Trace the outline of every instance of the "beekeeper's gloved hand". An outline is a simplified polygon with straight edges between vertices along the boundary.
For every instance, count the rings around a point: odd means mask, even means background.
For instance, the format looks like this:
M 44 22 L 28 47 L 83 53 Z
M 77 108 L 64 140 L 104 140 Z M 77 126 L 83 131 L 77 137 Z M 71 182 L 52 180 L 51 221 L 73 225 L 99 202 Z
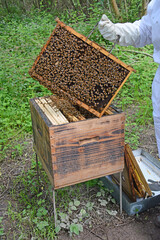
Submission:
M 137 21 L 133 23 L 119 23 L 115 24 L 111 22 L 105 14 L 104 14 L 101 19 L 98 25 L 99 30 L 103 37 L 108 40 L 118 44 L 122 46 L 127 46 L 131 45 L 135 46 L 138 41 L 139 41 L 140 37 L 139 25 L 139 21 Z

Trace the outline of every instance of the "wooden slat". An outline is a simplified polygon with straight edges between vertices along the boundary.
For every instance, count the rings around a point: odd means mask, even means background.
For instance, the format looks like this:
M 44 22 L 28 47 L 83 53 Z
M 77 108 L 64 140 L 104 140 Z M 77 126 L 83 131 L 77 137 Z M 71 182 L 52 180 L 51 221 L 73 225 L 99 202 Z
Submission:
M 68 121 L 65 117 L 59 110 L 56 106 L 52 106 L 52 107 L 48 104 L 45 98 L 42 98 L 40 99 L 42 103 L 43 103 L 45 107 L 48 111 L 49 112 L 50 112 L 52 116 L 58 123 L 59 124 L 63 124 L 68 123 Z
M 32 122 L 33 136 L 34 142 L 34 146 L 35 150 L 39 157 L 48 176 L 52 183 L 53 183 L 53 175 L 52 164 L 51 151 L 50 140 L 49 129 L 51 125 L 51 121 L 49 120 L 36 102 L 35 100 L 31 99 L 30 102 L 31 114 Z
M 67 109 L 63 108 L 62 110 L 65 115 L 70 122 L 73 122 L 81 120 L 85 120 L 85 118 L 79 113 L 78 112 L 79 117 L 78 115 L 79 118 L 75 117 L 71 112 L 68 111 L 71 109 Z M 52 100 L 50 99 L 52 98 L 48 98 L 47 96 L 46 101 L 52 105 L 53 104 L 54 104 Z M 63 105 L 63 103 L 64 99 L 63 101 L 61 100 L 58 101 L 62 103 L 60 104 Z M 76 109 L 72 106 L 70 107 L 74 108 L 74 110 Z M 55 100 L 56 102 L 56 98 L 55 96 Z M 52 97 L 53 99 L 53 96 Z
M 57 189 L 75 184 L 82 182 L 87 181 L 98 178 L 115 173 L 121 172 L 123 170 L 123 166 L 122 161 L 119 161 L 113 169 L 113 167 L 112 163 L 108 164 L 104 164 L 100 170 L 100 168 L 99 166 L 94 168 L 91 168 L 91 167 L 82 171 L 83 170 L 80 170 L 76 172 L 71 173 L 64 177 L 64 178 L 59 175 L 57 175 L 55 174 L 54 188 Z M 107 168 L 107 172 L 106 170 Z M 93 173 L 94 171 L 94 175 Z
M 44 113 L 46 115 L 53 125 L 58 125 L 58 123 L 55 119 L 54 120 L 52 116 L 47 110 L 44 106 L 39 99 L 35 99 L 36 104 L 37 103 Z
M 64 116 L 56 107 L 57 106 L 52 107 L 49 105 L 45 99 L 46 98 L 40 98 L 35 100 L 42 110 L 53 124 L 54 125 L 56 125 L 68 123 L 68 121 Z
M 132 170 L 133 169 L 132 173 L 133 173 L 135 179 L 137 179 L 137 186 L 140 190 L 140 192 L 142 188 L 142 192 L 145 191 L 147 192 L 149 196 L 152 196 L 152 193 L 146 180 L 144 177 L 144 176 L 137 162 L 129 145 L 127 143 L 125 146 L 125 152 L 128 156 L 128 160 L 130 160 L 130 165 Z

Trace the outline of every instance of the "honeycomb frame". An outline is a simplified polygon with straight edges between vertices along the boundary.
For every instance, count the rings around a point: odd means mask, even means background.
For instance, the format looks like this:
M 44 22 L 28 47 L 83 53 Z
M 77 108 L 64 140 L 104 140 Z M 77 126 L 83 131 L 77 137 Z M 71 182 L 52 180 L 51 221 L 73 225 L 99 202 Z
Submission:
M 71 27 L 66 25 L 57 18 L 57 25 L 53 31 L 47 42 L 42 49 L 29 72 L 32 78 L 37 80 L 55 94 L 61 95 L 76 104 L 84 108 L 98 117 L 101 117 L 105 112 L 130 75 L 135 70 L 131 67 L 127 65 L 93 41 L 91 41 L 85 36 L 77 32 Z M 62 38 L 63 33 L 65 37 L 64 44 Z

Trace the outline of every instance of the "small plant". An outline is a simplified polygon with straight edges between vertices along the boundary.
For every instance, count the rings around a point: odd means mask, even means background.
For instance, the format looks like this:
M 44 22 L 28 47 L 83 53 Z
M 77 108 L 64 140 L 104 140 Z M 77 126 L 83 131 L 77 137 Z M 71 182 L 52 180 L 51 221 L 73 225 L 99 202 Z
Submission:
M 4 229 L 2 223 L 3 217 L 0 217 L 0 236 L 1 238 L 4 234 Z
M 104 187 L 102 182 L 98 180 L 94 180 L 57 190 L 56 191 L 57 220 L 56 229 L 54 225 L 53 204 L 50 198 L 52 192 L 52 188 L 44 171 L 40 163 L 39 166 L 42 178 L 38 180 L 36 174 L 36 165 L 34 157 L 30 169 L 16 178 L 12 192 L 12 197 L 17 199 L 21 207 L 19 212 L 17 207 L 17 211 L 13 210 L 12 204 L 9 202 L 8 210 L 8 214 L 13 223 L 19 224 L 21 231 L 21 236 L 27 236 L 28 233 L 25 232 L 23 226 L 27 224 L 33 237 L 51 239 L 57 235 L 61 231 L 67 231 L 70 236 L 75 235 L 79 235 L 83 230 L 84 226 L 92 227 L 95 218 L 103 214 L 113 216 L 117 213 L 111 209 L 112 204 L 115 204 L 115 201 L 112 197 L 109 190 Z M 108 213 L 106 210 L 107 207 Z
M 58 222 L 57 220 L 58 225 L 56 228 L 56 232 L 58 233 L 61 229 L 65 229 L 68 230 L 69 233 L 72 237 L 72 234 L 80 235 L 78 234 L 83 231 L 83 226 L 81 223 L 83 218 L 87 216 L 87 214 L 85 210 L 83 208 L 79 210 L 79 208 L 81 204 L 79 200 L 75 199 L 69 203 L 68 213 L 59 212 L 58 214 L 59 218 Z M 72 212 L 75 211 L 75 213 Z M 74 215 L 74 219 L 73 217 Z

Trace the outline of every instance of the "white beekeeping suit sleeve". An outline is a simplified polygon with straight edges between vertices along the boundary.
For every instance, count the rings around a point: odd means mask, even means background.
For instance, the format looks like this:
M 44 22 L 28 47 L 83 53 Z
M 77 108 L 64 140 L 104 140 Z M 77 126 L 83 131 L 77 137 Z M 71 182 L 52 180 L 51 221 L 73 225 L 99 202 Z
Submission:
M 133 23 L 128 23 L 130 22 L 124 23 L 120 23 L 114 24 L 110 21 L 106 15 L 103 15 L 99 23 L 98 27 L 100 32 L 103 36 L 106 39 L 110 41 L 115 42 L 120 45 L 123 46 L 127 46 L 131 45 L 137 47 L 142 47 L 148 44 L 152 44 L 152 36 L 151 32 L 152 30 L 150 18 L 150 9 L 152 8 L 151 4 L 152 2 L 148 5 L 147 14 L 146 16 L 145 16 L 140 20 Z
M 147 14 L 140 20 L 133 23 L 120 23 L 114 24 L 108 19 L 106 15 L 103 15 L 98 25 L 100 33 L 102 34 L 105 39 L 109 40 L 118 44 L 122 46 L 127 46 L 131 45 L 137 47 L 142 47 L 149 44 L 153 44 L 154 48 L 154 52 L 153 57 L 155 62 L 160 63 L 160 0 L 152 0 L 149 4 L 147 10 Z M 152 95 L 153 113 L 155 132 L 156 137 L 159 156 L 160 159 L 160 64 L 152 84 Z

